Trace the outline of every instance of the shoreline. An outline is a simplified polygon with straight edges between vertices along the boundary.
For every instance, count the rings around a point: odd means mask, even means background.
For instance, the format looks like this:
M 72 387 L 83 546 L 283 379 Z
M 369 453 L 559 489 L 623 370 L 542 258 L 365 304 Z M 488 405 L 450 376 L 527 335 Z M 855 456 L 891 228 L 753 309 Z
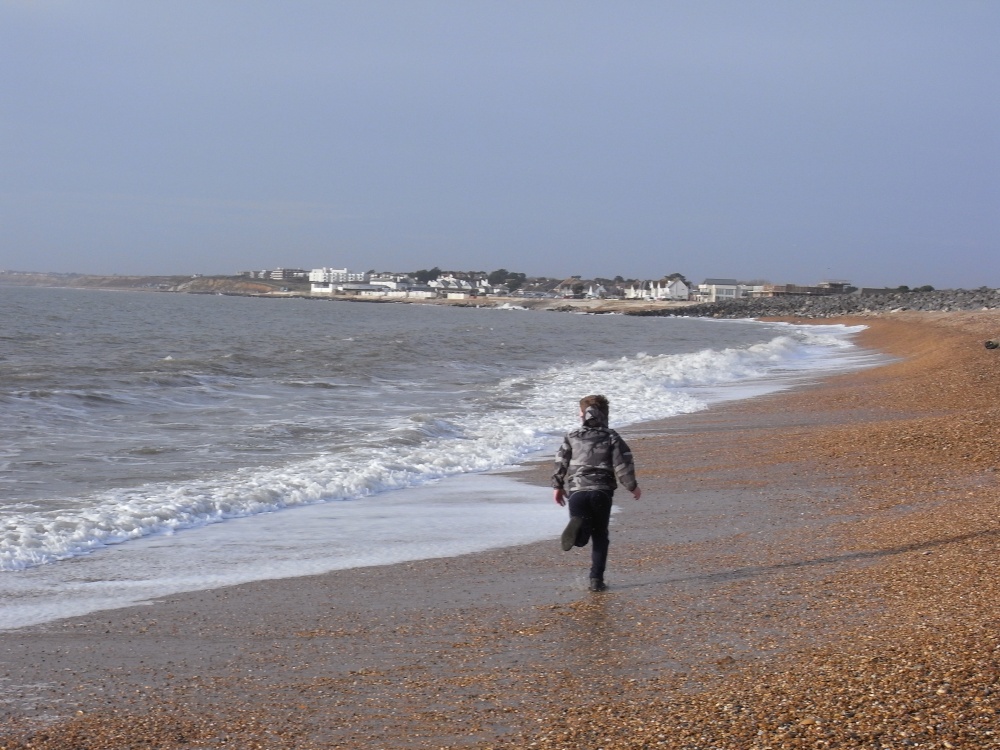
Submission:
M 556 539 L 511 549 L 184 594 L 155 603 L 0 634 L 4 687 L 0 747 L 69 748 L 138 746 L 146 739 L 159 747 L 525 747 L 555 748 L 698 747 L 752 748 L 804 746 L 869 747 L 906 740 L 916 747 L 1000 746 L 994 731 L 1000 716 L 1000 617 L 997 613 L 998 418 L 1000 357 L 981 346 L 1000 326 L 998 313 L 904 314 L 862 320 L 861 344 L 901 358 L 897 362 L 668 421 L 621 430 L 636 452 L 643 501 L 617 496 L 607 595 L 585 592 L 586 553 L 560 553 Z M 548 465 L 532 467 L 529 479 L 546 484 Z
M 179 534 L 152 532 L 123 544 L 112 543 L 52 565 L 27 565 L 19 572 L 0 579 L 0 601 L 7 597 L 7 605 L 0 609 L 0 631 L 134 605 L 190 591 L 223 587 L 259 580 L 299 577 L 343 568 L 396 563 L 426 557 L 456 556 L 494 547 L 511 546 L 552 537 L 562 531 L 562 516 L 554 503 L 538 502 L 549 494 L 547 486 L 527 493 L 516 476 L 517 466 L 496 466 L 488 473 L 451 474 L 426 483 L 414 478 L 409 486 L 371 491 L 371 496 L 346 502 L 289 503 L 278 512 L 251 512 L 223 523 L 192 523 Z M 789 361 L 792 370 L 692 391 L 693 401 L 668 404 L 671 409 L 702 409 L 713 402 L 744 399 L 793 387 L 796 382 L 821 378 L 827 370 L 872 366 L 878 355 L 843 348 L 859 329 L 836 326 L 830 331 L 842 346 L 820 347 L 824 354 Z M 513 457 L 517 463 L 549 463 L 561 436 L 554 433 L 537 438 L 530 453 Z M 747 326 L 677 321 L 673 324 L 695 331 L 719 326 L 738 332 Z M 765 339 L 787 336 L 791 327 L 759 324 Z M 630 411 L 630 418 L 647 421 L 656 415 L 650 403 Z M 617 331 L 627 319 L 596 321 L 601 328 Z M 795 338 L 811 339 L 810 328 L 797 325 Z M 467 523 L 455 522 L 459 508 L 466 508 Z M 661 327 L 640 322 L 641 329 L 650 332 Z M 573 324 L 591 329 L 584 318 Z M 8 562 L 27 559 L 12 554 Z M 493 446 L 485 443 L 480 450 L 493 451 Z
M 677 316 L 738 319 L 794 318 L 812 321 L 830 318 L 877 316 L 905 312 L 972 312 L 1000 309 L 1000 289 L 984 287 L 975 290 L 957 289 L 924 291 L 870 290 L 864 294 L 839 294 L 819 296 L 795 295 L 705 302 L 666 300 L 588 299 L 505 297 L 475 297 L 466 299 L 365 297 L 350 295 L 313 294 L 304 290 L 280 291 L 262 284 L 226 277 L 102 277 L 81 276 L 74 284 L 54 284 L 51 279 L 19 282 L 8 279 L 5 286 L 108 291 L 126 291 L 249 297 L 261 299 L 299 299 L 311 301 L 344 302 L 376 304 L 409 304 L 492 309 L 514 308 L 535 311 L 652 316 Z M 5 285 L 0 273 L 0 289 Z
M 488 309 L 501 308 L 553 312 L 576 312 L 601 314 L 616 313 L 629 314 L 633 312 L 651 313 L 693 307 L 696 303 L 688 301 L 662 301 L 601 299 L 536 298 L 491 296 L 462 299 L 430 298 L 365 297 L 354 295 L 313 294 L 305 291 L 272 291 L 244 289 L 244 284 L 237 282 L 231 287 L 207 287 L 203 290 L 188 288 L 159 288 L 146 282 L 135 284 L 90 284 L 18 283 L 4 282 L 0 277 L 0 288 L 33 288 L 57 290 L 118 292 L 131 292 L 147 294 L 187 294 L 195 296 L 220 296 L 275 300 L 303 300 L 313 302 L 418 305 L 428 305 L 444 307 Z

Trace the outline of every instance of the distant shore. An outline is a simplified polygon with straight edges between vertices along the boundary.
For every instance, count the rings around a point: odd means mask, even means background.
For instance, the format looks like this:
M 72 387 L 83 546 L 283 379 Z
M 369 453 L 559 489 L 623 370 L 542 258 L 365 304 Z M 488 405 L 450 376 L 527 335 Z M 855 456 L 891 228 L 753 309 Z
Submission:
M 383 304 L 426 304 L 457 307 L 520 307 L 532 310 L 605 313 L 627 313 L 631 312 L 682 309 L 696 304 L 684 301 L 654 301 L 644 300 L 544 298 L 507 296 L 484 296 L 461 299 L 435 298 L 431 299 L 419 298 L 364 297 L 353 295 L 311 294 L 309 285 L 231 277 L 179 276 L 110 276 L 69 274 L 0 273 L 0 285 L 63 288 L 256 297 L 276 299 L 305 299 L 319 301 L 352 302 Z
M 1000 289 L 984 287 L 973 290 L 960 289 L 904 292 L 893 290 L 872 294 L 843 294 L 823 296 L 788 296 L 711 302 L 631 300 L 625 299 L 580 299 L 488 296 L 462 299 L 376 298 L 343 295 L 311 294 L 304 284 L 297 288 L 287 287 L 283 283 L 231 277 L 175 276 L 105 276 L 78 274 L 43 274 L 0 272 L 0 286 L 7 285 L 203 294 L 359 302 L 383 304 L 429 304 L 458 307 L 519 307 L 533 310 L 652 316 L 686 316 L 736 319 L 794 317 L 806 319 L 834 318 L 848 316 L 863 317 L 908 311 L 925 312 L 962 312 L 1000 309 Z

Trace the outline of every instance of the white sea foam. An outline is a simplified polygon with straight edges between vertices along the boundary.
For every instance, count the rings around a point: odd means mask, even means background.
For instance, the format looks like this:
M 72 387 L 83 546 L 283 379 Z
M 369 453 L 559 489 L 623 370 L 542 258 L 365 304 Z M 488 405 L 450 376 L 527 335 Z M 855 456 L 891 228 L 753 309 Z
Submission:
M 857 329 L 727 321 L 498 314 L 492 311 L 294 303 L 271 306 L 237 298 L 93 297 L 91 314 L 53 322 L 45 348 L 2 350 L 19 390 L 0 391 L 4 451 L 0 487 L 9 501 L 0 514 L 0 627 L 14 627 L 143 601 L 181 591 L 467 552 L 555 537 L 565 517 L 547 491 L 484 473 L 553 452 L 561 433 L 576 425 L 576 400 L 587 392 L 604 392 L 612 399 L 612 423 L 615 427 L 696 411 L 714 402 L 769 392 L 831 370 L 864 366 L 873 360 L 850 342 Z M 25 337 L 39 338 L 37 311 L 49 309 L 52 300 L 42 297 L 20 317 Z M 67 335 L 88 343 L 68 349 L 58 343 Z
M 565 511 L 553 503 L 548 489 L 526 485 L 504 476 L 468 475 L 381 497 L 375 502 L 331 502 L 209 525 L 180 534 L 154 536 L 76 560 L 73 565 L 46 565 L 0 577 L 0 629 L 10 629 L 147 602 L 179 593 L 263 580 L 309 575 L 350 568 L 453 556 L 556 537 L 565 521 Z
M 490 308 L 496 310 L 503 310 L 508 311 L 512 310 L 521 311 L 526 311 L 530 309 L 522 305 L 516 305 L 509 303 L 504 303 L 500 305 Z
M 574 425 L 575 400 L 584 393 L 606 393 L 613 403 L 612 424 L 618 426 L 698 411 L 713 401 L 786 387 L 795 377 L 824 368 L 861 365 L 848 337 L 857 330 L 834 325 L 812 328 L 789 326 L 769 341 L 741 348 L 709 349 L 682 354 L 638 355 L 546 369 L 529 375 L 511 377 L 484 388 L 474 410 L 464 414 L 457 411 L 446 419 L 430 414 L 410 414 L 380 436 L 319 457 L 177 483 L 156 483 L 99 493 L 76 509 L 9 513 L 0 532 L 0 570 L 15 571 L 74 557 L 123 542 L 301 506 L 366 498 L 451 476 L 492 470 L 518 463 L 543 450 L 551 450 L 557 435 Z

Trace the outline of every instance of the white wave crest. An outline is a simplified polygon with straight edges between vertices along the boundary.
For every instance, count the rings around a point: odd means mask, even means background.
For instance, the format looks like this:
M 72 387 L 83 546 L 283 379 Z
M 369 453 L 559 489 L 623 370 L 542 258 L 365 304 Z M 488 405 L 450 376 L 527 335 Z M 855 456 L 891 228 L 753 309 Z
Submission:
M 411 418 L 409 425 L 375 434 L 345 450 L 278 468 L 241 470 L 229 475 L 176 484 L 154 484 L 135 489 L 123 489 L 88 498 L 87 509 L 73 512 L 21 512 L 8 517 L 0 531 L 0 570 L 19 570 L 81 555 L 110 544 L 302 505 L 357 499 L 462 473 L 487 471 L 515 464 L 545 449 L 551 450 L 560 433 L 577 425 L 576 401 L 589 393 L 605 393 L 612 401 L 612 424 L 618 426 L 698 411 L 719 397 L 714 388 L 765 381 L 779 375 L 829 365 L 853 346 L 847 335 L 856 331 L 839 326 L 808 329 L 790 326 L 768 342 L 745 347 L 651 356 L 644 354 L 597 361 L 584 365 L 548 368 L 533 375 L 506 379 L 485 390 L 466 413 L 444 419 L 429 414 Z

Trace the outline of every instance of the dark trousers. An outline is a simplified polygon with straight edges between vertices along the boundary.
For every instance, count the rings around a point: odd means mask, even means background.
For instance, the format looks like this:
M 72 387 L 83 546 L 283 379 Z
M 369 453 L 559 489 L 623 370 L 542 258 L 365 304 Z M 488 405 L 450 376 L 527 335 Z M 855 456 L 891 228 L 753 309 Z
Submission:
M 607 561 L 609 542 L 609 526 L 612 504 L 612 493 L 605 491 L 579 491 L 571 494 L 568 499 L 569 513 L 571 517 L 583 517 L 584 522 L 577 536 L 577 546 L 584 546 L 588 538 L 592 541 L 591 567 L 590 578 L 603 579 Z

